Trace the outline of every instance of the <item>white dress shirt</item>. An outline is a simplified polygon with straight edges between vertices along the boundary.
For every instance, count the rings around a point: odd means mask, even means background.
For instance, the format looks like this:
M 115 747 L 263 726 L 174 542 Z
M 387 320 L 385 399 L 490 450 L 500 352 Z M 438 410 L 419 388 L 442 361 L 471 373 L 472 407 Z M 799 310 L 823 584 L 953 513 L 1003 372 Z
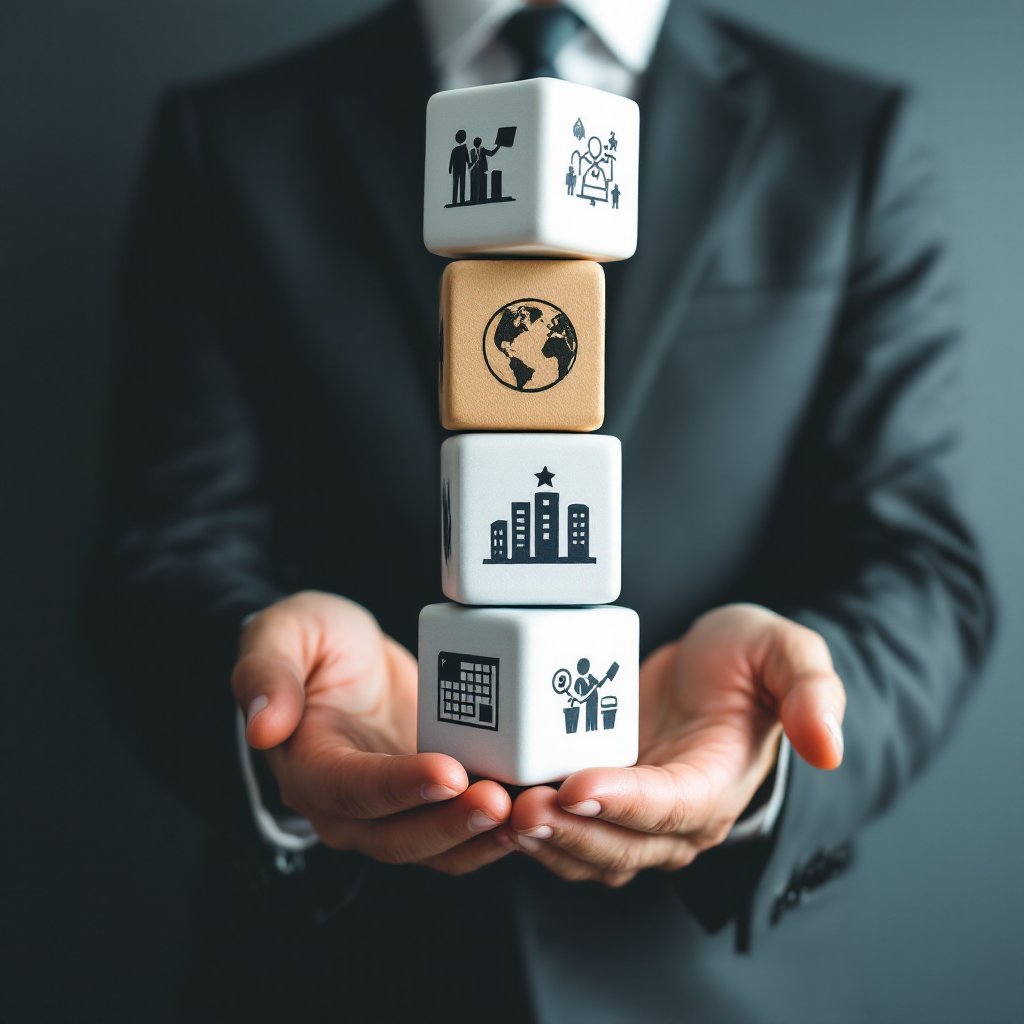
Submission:
M 553 64 L 560 78 L 637 99 L 640 82 L 650 62 L 670 0 L 660 0 L 562 0 L 581 17 L 583 25 L 558 53 Z M 483 85 L 514 80 L 519 70 L 519 58 L 497 35 L 506 19 L 527 5 L 527 0 L 418 0 L 431 62 L 442 90 Z M 260 836 L 278 852 L 277 865 L 284 871 L 290 870 L 293 856 L 313 846 L 318 841 L 310 822 L 298 817 L 279 818 L 270 813 L 262 801 L 245 733 L 245 720 L 239 712 L 237 737 L 243 776 Z M 779 750 L 773 789 L 768 801 L 735 825 L 727 841 L 744 840 L 768 834 L 774 827 L 783 804 L 790 757 L 790 745 L 784 737 Z
M 578 13 L 584 25 L 562 48 L 553 63 L 561 79 L 636 98 L 640 79 L 651 60 L 669 0 L 633 0 L 627 6 L 620 0 L 563 0 L 564 6 Z M 514 80 L 519 70 L 518 56 L 496 36 L 505 21 L 513 14 L 528 5 L 526 0 L 420 0 L 419 5 L 432 63 L 438 78 L 439 88 L 446 90 Z

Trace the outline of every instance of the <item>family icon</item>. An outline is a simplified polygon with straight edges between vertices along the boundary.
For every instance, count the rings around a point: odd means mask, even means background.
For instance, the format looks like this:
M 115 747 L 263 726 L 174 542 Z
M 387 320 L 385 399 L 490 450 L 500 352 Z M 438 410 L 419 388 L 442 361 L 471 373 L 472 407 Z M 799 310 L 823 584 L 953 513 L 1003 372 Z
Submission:
M 604 144 L 597 135 L 590 136 L 585 147 L 575 149 L 571 155 L 564 181 L 567 193 L 589 201 L 592 208 L 599 202 L 610 203 L 612 209 L 618 209 L 621 191 L 615 181 L 615 166 L 619 142 L 613 130 Z M 581 142 L 587 134 L 581 118 L 577 118 L 573 128 L 573 136 Z

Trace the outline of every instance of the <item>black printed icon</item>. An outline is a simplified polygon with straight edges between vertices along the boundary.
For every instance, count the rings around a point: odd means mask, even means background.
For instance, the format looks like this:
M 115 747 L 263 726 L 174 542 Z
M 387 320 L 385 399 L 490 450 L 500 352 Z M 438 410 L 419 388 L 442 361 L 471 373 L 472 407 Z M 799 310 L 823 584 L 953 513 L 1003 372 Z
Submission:
M 498 730 L 498 703 L 499 659 L 491 657 L 442 651 L 438 655 L 438 720 L 478 728 Z
M 564 180 L 568 195 L 587 200 L 592 208 L 599 202 L 610 203 L 612 209 L 618 209 L 621 191 L 615 182 L 614 171 L 619 142 L 613 130 L 604 144 L 598 135 L 591 135 L 583 147 L 574 149 L 570 157 L 568 170 Z M 572 133 L 576 140 L 582 142 L 586 135 L 586 130 L 581 119 L 577 117 Z
M 590 672 L 591 664 L 589 659 L 581 658 L 577 664 L 577 673 L 576 677 L 566 668 L 558 669 L 552 678 L 552 686 L 557 695 L 568 695 L 568 704 L 563 710 L 565 730 L 568 735 L 578 732 L 580 708 L 585 707 L 585 731 L 590 732 L 599 730 L 598 712 L 602 713 L 600 727 L 607 731 L 614 729 L 618 706 L 617 697 L 610 695 L 600 696 L 600 688 L 615 679 L 620 667 L 617 662 L 612 662 L 602 678 L 598 679 Z
M 455 145 L 451 150 L 448 169 L 452 185 L 452 199 L 444 208 L 453 208 L 490 203 L 514 201 L 514 197 L 503 195 L 502 169 L 490 169 L 489 159 L 495 157 L 501 149 L 512 149 L 517 131 L 517 126 L 504 126 L 497 130 L 494 145 L 489 149 L 483 145 L 481 136 L 474 137 L 471 147 L 466 144 L 467 132 L 460 128 L 455 134 Z M 469 194 L 467 199 L 467 177 L 469 186 Z
M 490 525 L 490 557 L 483 560 L 483 564 L 595 564 L 598 559 L 590 556 L 590 510 L 587 504 L 574 503 L 567 506 L 568 526 L 567 555 L 560 555 L 560 493 L 553 491 L 538 491 L 534 497 L 531 538 L 531 507 L 528 501 L 512 501 L 510 520 L 495 520 Z M 546 466 L 536 475 L 538 479 L 537 487 L 553 487 L 554 474 Z
M 488 321 L 483 333 L 483 352 L 485 361 L 492 375 L 506 387 L 523 392 L 542 392 L 560 382 L 569 373 L 576 361 L 579 343 L 575 328 L 567 314 L 552 303 L 536 298 L 516 299 L 497 310 Z
M 451 486 L 449 480 L 444 480 L 442 484 L 442 507 L 441 511 L 442 519 L 442 531 L 443 553 L 446 566 L 451 559 L 452 547 L 452 524 L 451 501 Z

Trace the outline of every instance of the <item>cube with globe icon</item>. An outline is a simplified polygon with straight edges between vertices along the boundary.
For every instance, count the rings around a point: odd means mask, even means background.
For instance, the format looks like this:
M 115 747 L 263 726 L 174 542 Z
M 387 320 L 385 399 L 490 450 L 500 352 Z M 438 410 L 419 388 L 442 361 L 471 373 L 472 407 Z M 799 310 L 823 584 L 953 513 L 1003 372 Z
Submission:
M 453 257 L 478 254 L 575 258 L 603 261 L 628 258 L 635 251 L 637 230 L 639 114 L 634 100 L 550 77 L 448 91 L 431 96 L 427 109 L 424 203 L 424 242 L 433 253 Z
M 636 763 L 638 746 L 639 668 L 639 625 L 636 613 L 622 607 L 578 608 L 473 608 L 441 603 L 421 610 L 419 625 L 418 751 L 442 752 L 458 759 L 470 774 L 522 786 L 559 781 L 575 771 L 591 767 L 625 767 Z
M 604 273 L 599 264 L 589 261 L 561 260 L 474 260 L 449 263 L 442 278 L 440 320 L 440 413 L 442 425 L 449 430 L 530 430 L 591 431 L 601 426 L 604 415 Z
M 468 433 L 447 439 L 441 448 L 442 590 L 450 600 L 477 605 L 578 605 L 610 603 L 619 596 L 621 575 L 621 446 L 617 437 L 561 433 Z

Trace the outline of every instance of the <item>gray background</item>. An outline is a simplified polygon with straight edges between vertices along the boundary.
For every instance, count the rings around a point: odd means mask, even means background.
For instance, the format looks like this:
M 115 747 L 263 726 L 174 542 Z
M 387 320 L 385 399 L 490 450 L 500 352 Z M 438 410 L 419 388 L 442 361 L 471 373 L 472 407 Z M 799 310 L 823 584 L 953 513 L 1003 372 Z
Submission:
M 0 16 L 0 280 L 5 436 L 3 559 L 6 693 L 2 709 L 5 793 L 16 823 L 3 840 L 5 964 L 11 982 L 0 989 L 0 1015 L 12 1020 L 101 1019 L 161 1020 L 186 938 L 184 908 L 199 842 L 186 813 L 150 788 L 123 754 L 99 712 L 77 631 L 75 604 L 93 529 L 101 415 L 110 356 L 105 321 L 119 235 L 154 98 L 163 86 L 276 52 L 377 5 L 316 0 L 90 0 L 6 1 Z M 1024 701 L 1016 670 L 1024 659 L 1024 591 L 1021 385 L 1024 381 L 1024 346 L 1020 345 L 1024 87 L 1019 50 L 1024 39 L 1024 5 L 1018 0 L 722 0 L 718 5 L 806 46 L 878 73 L 918 84 L 930 103 L 969 291 L 970 346 L 967 415 L 973 477 L 967 501 L 980 528 L 1001 601 L 1002 629 L 985 681 L 942 755 L 891 814 L 865 834 L 862 852 L 865 898 L 846 925 L 863 951 L 858 964 L 878 1021 L 1000 1021 L 1018 1019 L 1024 1004 L 1019 916 L 1024 913 L 1021 725 Z

